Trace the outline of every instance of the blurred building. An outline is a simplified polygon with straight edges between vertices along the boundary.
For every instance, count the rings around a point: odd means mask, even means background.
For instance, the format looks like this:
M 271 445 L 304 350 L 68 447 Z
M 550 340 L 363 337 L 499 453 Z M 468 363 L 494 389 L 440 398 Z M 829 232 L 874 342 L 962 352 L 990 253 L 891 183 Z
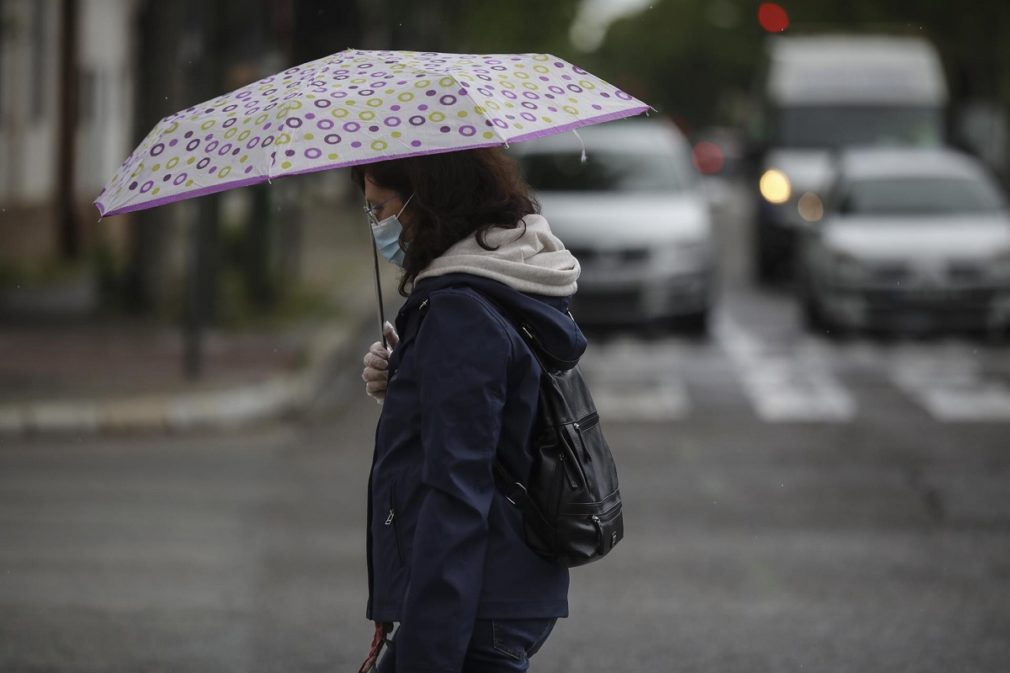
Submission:
M 84 207 L 129 152 L 133 133 L 132 26 L 137 5 L 136 0 L 1 0 L 0 9 L 0 210 L 0 257 L 49 254 L 58 244 L 59 218 Z M 71 198 L 63 200 L 60 194 L 69 189 Z

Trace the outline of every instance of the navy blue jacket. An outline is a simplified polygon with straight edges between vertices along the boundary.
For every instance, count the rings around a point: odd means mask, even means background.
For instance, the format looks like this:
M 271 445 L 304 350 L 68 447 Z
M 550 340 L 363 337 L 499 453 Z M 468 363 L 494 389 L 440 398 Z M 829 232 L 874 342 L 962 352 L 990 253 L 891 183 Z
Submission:
M 524 542 L 521 516 L 496 488 L 492 468 L 497 455 L 514 475 L 530 473 L 530 445 L 539 398 L 540 366 L 514 328 L 477 293 L 492 298 L 497 305 L 522 314 L 545 349 L 559 359 L 576 361 L 586 348 L 585 337 L 567 313 L 568 299 L 527 295 L 491 279 L 459 273 L 419 281 L 395 319 L 400 341 L 390 359 L 388 386 L 378 425 L 369 488 L 369 619 L 401 623 L 396 645 L 398 670 L 459 672 L 475 619 L 567 617 L 568 569 L 534 554 Z

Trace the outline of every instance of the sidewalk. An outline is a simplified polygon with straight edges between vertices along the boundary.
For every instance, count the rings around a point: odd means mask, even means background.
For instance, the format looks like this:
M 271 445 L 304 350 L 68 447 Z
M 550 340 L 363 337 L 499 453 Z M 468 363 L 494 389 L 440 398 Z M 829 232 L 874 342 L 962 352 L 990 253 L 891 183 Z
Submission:
M 282 328 L 254 328 L 237 331 L 207 330 L 203 340 L 204 367 L 200 379 L 188 381 L 183 372 L 183 336 L 179 325 L 152 326 L 123 319 L 5 324 L 0 327 L 0 435 L 58 432 L 151 431 L 179 431 L 199 427 L 228 427 L 281 416 L 309 405 L 335 362 L 357 360 L 361 329 L 377 320 L 371 255 L 360 241 L 333 243 L 334 233 L 321 222 L 306 254 L 311 266 L 338 269 L 339 286 L 333 289 L 331 313 Z M 394 272 L 384 265 L 387 312 L 396 304 Z

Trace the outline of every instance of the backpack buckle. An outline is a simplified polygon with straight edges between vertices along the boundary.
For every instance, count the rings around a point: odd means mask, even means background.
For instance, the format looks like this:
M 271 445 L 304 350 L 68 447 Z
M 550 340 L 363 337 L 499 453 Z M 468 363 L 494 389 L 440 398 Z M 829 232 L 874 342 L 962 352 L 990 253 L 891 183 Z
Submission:
M 525 499 L 528 495 L 527 489 L 523 484 L 516 482 L 512 491 L 505 495 L 506 500 L 514 506 L 519 506 L 517 498 Z

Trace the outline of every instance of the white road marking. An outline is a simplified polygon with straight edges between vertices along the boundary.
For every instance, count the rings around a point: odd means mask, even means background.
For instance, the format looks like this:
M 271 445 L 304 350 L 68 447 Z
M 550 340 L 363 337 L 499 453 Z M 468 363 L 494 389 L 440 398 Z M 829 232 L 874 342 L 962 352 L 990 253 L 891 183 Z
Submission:
M 746 330 L 733 319 L 723 313 L 716 322 L 715 333 L 720 345 L 738 371 L 746 394 L 761 419 L 768 422 L 811 421 L 844 422 L 852 419 L 856 411 L 855 401 L 830 371 L 829 360 L 815 349 L 801 348 L 791 352 L 782 346 L 762 341 Z
M 942 421 L 1010 421 L 1010 385 L 984 375 L 978 360 L 969 353 L 967 347 L 954 348 L 949 346 L 945 348 L 918 349 L 898 349 L 891 360 L 890 375 L 896 385 L 925 408 L 934 419 Z
M 1010 422 L 1010 382 L 988 372 L 993 359 L 1004 353 L 959 340 L 923 343 L 858 341 L 836 343 L 808 336 L 790 344 L 764 339 L 724 312 L 715 320 L 713 344 L 700 345 L 673 338 L 656 341 L 641 341 L 629 338 L 593 345 L 581 364 L 603 420 L 667 422 L 681 420 L 693 413 L 692 401 L 682 370 L 702 353 L 714 358 L 713 348 L 724 352 L 757 416 L 764 422 L 844 422 L 853 420 L 858 412 L 858 402 L 833 371 L 833 367 L 856 367 L 865 372 L 876 373 L 920 405 L 938 422 Z
M 685 418 L 692 409 L 686 387 L 678 371 L 678 363 L 684 356 L 675 341 L 653 342 L 641 342 L 625 339 L 620 341 L 594 346 L 580 366 L 590 384 L 594 400 L 603 421 L 670 421 Z

